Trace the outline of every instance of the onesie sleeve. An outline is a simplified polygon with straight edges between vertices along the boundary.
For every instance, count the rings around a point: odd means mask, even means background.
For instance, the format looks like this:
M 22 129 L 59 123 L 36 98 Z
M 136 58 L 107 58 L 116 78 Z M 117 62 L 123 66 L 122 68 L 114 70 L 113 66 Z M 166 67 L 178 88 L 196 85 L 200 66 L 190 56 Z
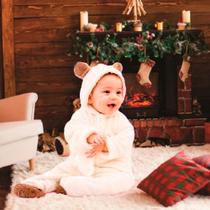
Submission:
M 70 150 L 70 156 L 74 164 L 78 169 L 82 175 L 91 176 L 94 172 L 94 162 L 93 158 L 91 158 L 87 157 L 85 153 L 91 148 L 91 145 L 87 143 L 87 137 L 92 133 L 96 132 L 95 127 L 91 126 L 87 115 L 83 111 L 79 110 L 72 115 L 72 117 L 69 122 L 68 121 L 64 128 L 64 132 L 65 138 L 68 143 Z
M 66 124 L 64 128 L 64 132 L 65 138 L 68 143 L 70 147 L 71 154 L 77 153 L 85 153 L 89 148 L 90 150 L 90 146 L 87 142 L 87 137 L 92 133 L 96 132 L 96 127 L 95 129 L 92 125 L 91 127 L 87 114 L 85 114 L 85 112 L 81 110 L 78 110 L 73 114 L 71 119 Z
M 114 159 L 121 158 L 130 157 L 132 152 L 134 137 L 134 129 L 132 125 L 126 117 L 122 116 L 121 116 L 119 121 L 118 124 L 119 125 L 116 133 L 110 136 L 107 136 L 106 139 L 106 143 L 108 150 L 108 155 L 110 159 Z

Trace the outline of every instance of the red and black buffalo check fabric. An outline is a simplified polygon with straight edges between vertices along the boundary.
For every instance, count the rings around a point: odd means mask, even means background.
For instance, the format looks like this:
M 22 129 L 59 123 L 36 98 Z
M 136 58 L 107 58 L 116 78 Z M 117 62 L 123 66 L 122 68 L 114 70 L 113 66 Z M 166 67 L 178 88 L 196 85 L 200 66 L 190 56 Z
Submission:
M 193 158 L 194 161 L 199 164 L 209 169 L 210 171 L 210 154 L 206 154 L 208 155 L 204 155 Z M 209 183 L 202 188 L 202 189 L 198 191 L 198 194 L 206 195 L 210 195 L 210 180 Z
M 210 170 L 204 167 L 197 163 L 189 157 L 182 151 L 177 154 L 162 164 L 149 175 L 139 183 L 137 187 L 150 195 L 158 201 L 165 206 L 170 206 L 182 200 L 198 191 L 208 183 L 210 179 Z

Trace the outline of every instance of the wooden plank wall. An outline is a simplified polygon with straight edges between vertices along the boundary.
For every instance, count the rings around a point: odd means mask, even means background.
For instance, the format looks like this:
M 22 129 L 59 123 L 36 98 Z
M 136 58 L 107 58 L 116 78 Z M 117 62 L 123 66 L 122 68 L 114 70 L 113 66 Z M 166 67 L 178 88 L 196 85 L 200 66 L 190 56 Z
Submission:
M 5 97 L 15 95 L 15 88 L 16 90 L 15 83 L 15 74 L 14 55 L 14 30 L 12 30 L 14 27 L 13 7 L 13 1 L 11 0 L 2 0 L 1 5 L 2 3 L 2 25 L 1 23 L 3 33 L 2 38 L 2 47 L 3 61 L 4 77 L 5 83 L 4 81 Z
M 98 23 L 102 21 L 112 24 L 118 21 L 129 19 L 129 17 L 120 15 L 124 9 L 126 4 L 126 0 L 30 0 L 13 0 L 14 41 L 14 52 L 15 72 L 16 92 L 17 94 L 25 92 L 33 91 L 38 93 L 39 97 L 36 110 L 36 118 L 42 119 L 46 131 L 55 128 L 62 130 L 66 122 L 70 117 L 72 113 L 72 100 L 79 95 L 80 80 L 76 79 L 72 74 L 73 67 L 78 58 L 72 57 L 68 57 L 66 53 L 70 45 L 67 34 L 72 33 L 79 29 L 79 12 L 86 9 L 89 13 L 89 22 Z M 175 25 L 181 15 L 181 10 L 186 9 L 191 10 L 192 14 L 192 23 L 193 27 L 202 28 L 205 33 L 206 39 L 210 44 L 210 7 L 209 0 L 143 0 L 144 6 L 148 14 L 141 19 L 145 22 L 150 21 L 167 20 Z M 210 106 L 210 95 L 207 90 L 210 86 L 209 82 L 210 76 L 210 56 L 203 56 L 194 60 L 192 71 L 195 72 L 194 76 L 194 92 L 202 102 L 208 101 Z
M 3 85 L 3 60 L 2 45 L 2 40 L 0 43 L 0 98 L 3 98 L 3 94 L 4 90 Z M 0 23 L 2 22 L 1 8 L 2 8 L 0 3 Z M 0 24 L 0 36 L 1 38 L 2 36 L 2 28 Z

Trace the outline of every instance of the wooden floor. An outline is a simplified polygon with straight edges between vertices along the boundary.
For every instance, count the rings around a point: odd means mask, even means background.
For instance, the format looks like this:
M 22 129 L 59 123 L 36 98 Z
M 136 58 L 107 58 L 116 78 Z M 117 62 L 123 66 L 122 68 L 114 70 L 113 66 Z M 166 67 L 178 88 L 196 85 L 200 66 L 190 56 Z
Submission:
M 5 203 L 7 194 L 10 192 L 11 178 L 11 168 L 10 166 L 8 167 L 0 168 L 0 210 L 3 210 L 5 207 Z

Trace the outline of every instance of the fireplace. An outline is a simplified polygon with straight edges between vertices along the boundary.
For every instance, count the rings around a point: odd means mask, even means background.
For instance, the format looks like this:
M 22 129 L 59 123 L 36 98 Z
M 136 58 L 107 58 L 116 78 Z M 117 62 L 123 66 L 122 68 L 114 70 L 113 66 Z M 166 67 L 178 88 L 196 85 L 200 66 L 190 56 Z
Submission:
M 125 101 L 122 106 L 121 111 L 129 118 L 135 129 L 135 140 L 134 142 L 135 146 L 139 146 L 147 139 L 153 138 L 166 139 L 170 140 L 170 145 L 176 145 L 185 143 L 188 144 L 204 144 L 204 124 L 206 119 L 203 115 L 198 115 L 194 112 L 193 103 L 191 73 L 185 83 L 180 80 L 178 75 L 182 60 L 181 56 L 172 56 L 170 55 L 159 61 L 157 61 L 150 74 L 150 79 L 152 83 L 152 88 L 147 89 L 139 85 L 136 76 L 139 66 L 138 62 L 121 61 L 124 67 L 123 73 L 126 81 L 127 91 Z
M 121 109 L 122 112 L 131 119 L 146 118 L 153 118 L 171 116 L 175 116 L 178 114 L 177 105 L 178 92 L 177 75 L 177 67 L 180 61 L 180 57 L 170 56 L 166 56 L 162 61 L 157 61 L 151 72 L 149 78 L 153 85 L 149 88 L 140 85 L 136 77 L 137 71 L 138 73 L 139 63 L 135 62 L 122 61 L 124 67 L 124 71 L 123 71 L 126 83 L 127 91 L 126 97 Z

